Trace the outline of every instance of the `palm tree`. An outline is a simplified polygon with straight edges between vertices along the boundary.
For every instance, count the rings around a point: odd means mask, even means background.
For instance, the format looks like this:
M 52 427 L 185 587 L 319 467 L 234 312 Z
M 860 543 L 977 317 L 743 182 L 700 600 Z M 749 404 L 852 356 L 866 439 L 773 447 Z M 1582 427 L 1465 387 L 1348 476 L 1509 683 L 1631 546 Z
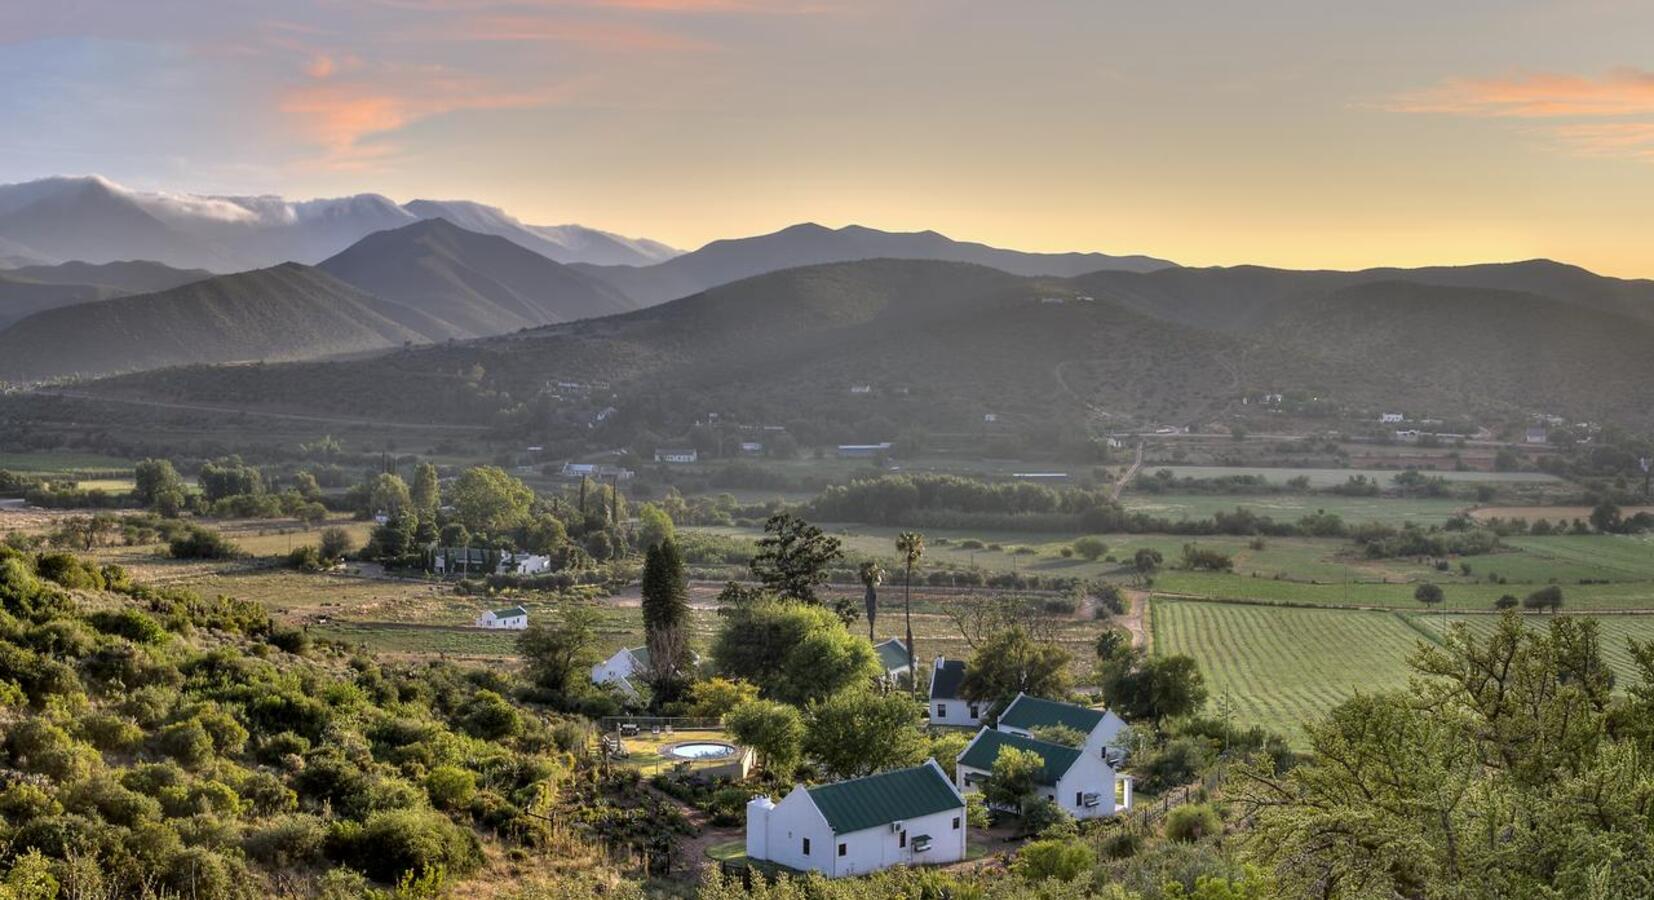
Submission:
M 870 641 L 876 641 L 875 622 L 877 611 L 877 586 L 882 583 L 886 573 L 877 560 L 869 560 L 862 563 L 859 570 L 859 576 L 865 588 L 865 602 Z
M 895 542 L 896 549 L 905 557 L 906 576 L 904 584 L 904 613 L 906 621 L 906 645 L 910 676 L 915 694 L 917 694 L 917 670 L 915 662 L 914 642 L 911 621 L 911 585 L 914 567 L 924 553 L 924 536 L 917 532 L 901 532 Z

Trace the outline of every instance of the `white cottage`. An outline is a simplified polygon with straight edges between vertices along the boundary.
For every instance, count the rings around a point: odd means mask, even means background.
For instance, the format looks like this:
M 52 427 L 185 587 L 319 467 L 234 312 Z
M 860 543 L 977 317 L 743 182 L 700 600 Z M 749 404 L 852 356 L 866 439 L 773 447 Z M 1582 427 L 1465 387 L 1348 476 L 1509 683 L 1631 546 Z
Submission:
M 874 645 L 875 650 L 886 678 L 894 682 L 911 671 L 907 645 L 901 638 L 891 638 Z
M 1086 736 L 1082 749 L 1117 764 L 1125 757 L 1129 726 L 1118 714 L 1106 709 L 1097 709 L 1020 694 L 998 716 L 996 727 L 998 731 L 1032 738 L 1036 729 L 1054 726 L 1066 726 Z
M 975 727 L 981 724 L 984 704 L 964 699 L 959 692 L 967 670 L 963 660 L 948 660 L 938 655 L 934 662 L 930 687 L 929 712 L 931 725 Z
M 475 627 L 494 629 L 517 630 L 523 630 L 527 628 L 528 612 L 521 606 L 516 606 L 509 608 L 486 611 L 475 620 Z
M 957 758 L 956 769 L 957 787 L 962 793 L 977 789 L 991 775 L 993 764 L 1005 748 L 1014 748 L 1034 753 L 1042 759 L 1043 767 L 1036 781 L 1038 795 L 1052 801 L 1075 818 L 1083 819 L 1108 817 L 1130 810 L 1133 799 L 1132 778 L 1117 773 L 1101 754 L 984 727 Z
M 748 858 L 833 877 L 865 874 L 898 865 L 948 864 L 966 859 L 966 812 L 964 798 L 933 758 L 920 766 L 814 787 L 797 786 L 779 802 L 762 795 L 747 804 L 746 849 Z
M 597 685 L 614 684 L 624 692 L 630 694 L 636 694 L 636 688 L 631 679 L 646 672 L 649 665 L 649 652 L 646 645 L 635 648 L 622 648 L 606 660 L 593 666 L 591 674 L 592 681 Z

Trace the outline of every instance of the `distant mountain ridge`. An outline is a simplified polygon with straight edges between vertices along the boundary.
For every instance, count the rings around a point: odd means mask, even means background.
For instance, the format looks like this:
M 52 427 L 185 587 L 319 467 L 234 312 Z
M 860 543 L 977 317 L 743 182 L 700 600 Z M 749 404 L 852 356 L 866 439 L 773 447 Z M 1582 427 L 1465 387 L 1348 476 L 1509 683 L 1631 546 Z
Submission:
M 428 217 L 467 218 L 476 230 L 499 235 L 560 262 L 651 264 L 678 252 L 658 242 L 630 239 L 578 225 L 529 226 L 493 207 L 462 201 L 414 201 L 404 207 L 378 194 L 362 194 L 330 199 L 290 201 L 274 196 L 225 196 L 135 191 L 98 176 L 49 178 L 0 186 L 0 262 L 31 264 L 75 260 L 97 263 L 131 259 L 153 260 L 175 267 L 227 272 L 263 268 L 287 261 L 313 264 L 337 253 L 371 233 L 404 226 Z
M 439 217 L 368 236 L 317 267 L 364 291 L 445 322 L 457 336 L 480 337 L 549 324 L 628 311 L 636 306 L 627 297 L 600 281 L 525 248 L 504 237 L 470 231 Z
M 124 261 L 99 265 L 75 262 L 49 266 L 38 265 L 0 271 L 0 329 L 37 312 L 60 307 L 167 289 L 210 277 L 211 273 L 201 270 L 181 270 L 146 261 Z
M 803 266 L 881 258 L 926 260 L 973 263 L 1024 276 L 1073 276 L 1105 268 L 1144 272 L 1175 266 L 1172 262 L 1145 256 L 1112 256 L 1100 253 L 1028 253 L 957 241 L 933 231 L 896 233 L 854 225 L 833 229 L 814 223 L 802 223 L 767 235 L 715 241 L 696 250 L 650 266 L 601 266 L 582 264 L 576 267 L 607 281 L 644 306 L 664 302 L 753 276 Z

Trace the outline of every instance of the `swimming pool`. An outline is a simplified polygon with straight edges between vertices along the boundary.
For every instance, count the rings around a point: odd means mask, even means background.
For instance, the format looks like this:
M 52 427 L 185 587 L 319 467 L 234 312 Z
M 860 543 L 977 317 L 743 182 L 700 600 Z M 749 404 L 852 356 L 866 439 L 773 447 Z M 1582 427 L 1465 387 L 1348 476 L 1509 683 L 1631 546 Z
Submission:
M 731 744 L 713 741 L 688 741 L 663 748 L 662 755 L 671 758 L 697 761 L 727 758 L 737 754 L 738 748 Z

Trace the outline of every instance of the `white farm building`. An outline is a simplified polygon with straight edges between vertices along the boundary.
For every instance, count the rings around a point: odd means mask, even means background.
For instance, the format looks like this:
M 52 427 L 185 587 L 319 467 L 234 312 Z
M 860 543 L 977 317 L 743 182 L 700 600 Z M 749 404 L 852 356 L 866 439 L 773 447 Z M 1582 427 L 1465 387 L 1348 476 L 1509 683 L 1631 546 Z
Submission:
M 527 628 L 528 622 L 528 611 L 520 605 L 515 607 L 485 611 L 475 622 L 475 627 L 493 629 L 516 630 L 523 630 Z
M 929 694 L 929 716 L 931 725 L 974 727 L 981 724 L 984 704 L 965 699 L 959 694 L 966 672 L 966 663 L 961 660 L 948 660 L 939 655 L 934 661 Z
M 1130 776 L 1119 775 L 1101 754 L 984 727 L 958 757 L 956 767 L 957 786 L 961 793 L 977 789 L 991 775 L 993 764 L 1005 748 L 1013 748 L 1034 753 L 1042 760 L 1043 766 L 1036 780 L 1038 794 L 1079 819 L 1110 817 L 1132 807 L 1132 780 Z
M 922 765 L 816 787 L 797 786 L 779 802 L 762 795 L 747 804 L 746 849 L 749 859 L 766 861 L 801 871 L 816 871 L 828 877 L 860 875 L 891 867 L 951 863 L 966 859 L 966 812 L 964 798 L 933 758 Z

